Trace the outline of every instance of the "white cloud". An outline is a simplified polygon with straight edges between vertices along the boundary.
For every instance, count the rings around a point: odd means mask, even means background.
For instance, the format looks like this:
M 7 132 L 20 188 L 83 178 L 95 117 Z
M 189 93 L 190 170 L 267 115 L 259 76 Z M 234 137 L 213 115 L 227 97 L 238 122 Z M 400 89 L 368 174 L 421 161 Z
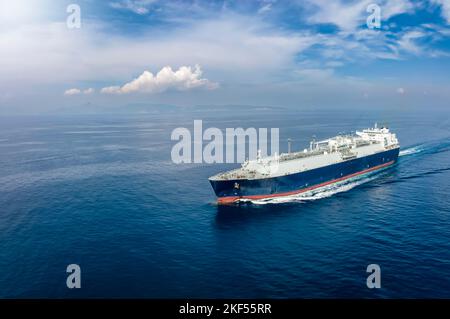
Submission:
M 169 65 L 163 68 L 155 75 L 148 71 L 144 71 L 139 77 L 121 86 L 114 86 L 106 87 L 101 90 L 101 93 L 112 93 L 123 94 L 136 92 L 153 93 L 157 93 L 165 91 L 169 89 L 174 89 L 183 91 L 201 87 L 209 89 L 214 89 L 218 87 L 218 84 L 211 82 L 207 79 L 201 78 L 202 74 L 201 67 L 197 65 L 193 68 L 188 66 L 182 66 L 175 73 Z
M 281 69 L 294 62 L 295 56 L 317 42 L 317 37 L 306 32 L 291 33 L 274 29 L 260 18 L 229 15 L 217 19 L 192 21 L 180 29 L 174 29 L 163 33 L 152 30 L 144 31 L 137 36 L 129 37 L 111 33 L 109 25 L 84 23 L 82 28 L 74 32 L 66 27 L 65 23 L 50 23 L 34 25 L 26 25 L 0 32 L 0 83 L 4 89 L 8 82 L 24 82 L 32 86 L 36 83 L 43 85 L 58 83 L 74 83 L 78 81 L 120 81 L 130 75 L 139 73 L 147 68 L 158 69 L 166 65 L 194 65 L 198 63 L 215 75 L 237 79 L 262 79 L 270 73 Z M 42 77 L 42 74 L 52 74 L 52 77 Z
M 67 90 L 64 92 L 64 95 L 68 96 L 75 95 L 84 94 L 86 95 L 94 93 L 96 91 L 92 88 L 90 88 L 83 90 L 76 88 L 72 88 Z
M 70 96 L 72 95 L 76 95 L 81 93 L 81 90 L 76 88 L 72 88 L 67 90 L 64 92 L 64 95 Z
M 409 0 L 386 0 L 381 6 L 381 14 L 382 20 L 386 21 L 387 20 L 394 16 L 405 13 L 412 13 L 415 7 L 411 1 Z
M 267 3 L 263 5 L 258 9 L 258 14 L 263 14 L 270 11 L 272 8 L 272 3 Z
M 123 1 L 112 2 L 111 1 L 110 6 L 116 9 L 123 9 L 128 10 L 140 15 L 144 15 L 148 13 L 149 13 L 150 9 L 149 10 L 150 5 L 157 1 L 155 0 L 121 0 Z
M 401 88 L 397 88 L 396 92 L 399 94 L 403 95 L 404 93 L 405 95 L 405 89 L 400 87 Z
M 426 36 L 426 33 L 421 30 L 412 30 L 403 34 L 401 38 L 398 40 L 398 44 L 400 48 L 407 52 L 412 53 L 417 55 L 422 54 L 423 50 L 416 42 L 416 40 Z
M 119 86 L 108 86 L 110 87 L 105 87 L 100 90 L 101 93 L 108 94 L 116 94 L 120 93 L 121 87 Z
M 431 1 L 441 6 L 441 14 L 444 19 L 446 19 L 448 25 L 449 23 L 450 25 L 450 0 L 433 0 Z
M 368 13 L 355 2 L 351 2 L 347 13 L 343 0 L 330 0 L 339 10 L 333 15 L 312 13 L 317 23 L 335 23 L 347 30 L 334 33 L 319 33 L 307 27 L 296 30 L 280 28 L 273 19 L 265 19 L 254 12 L 253 16 L 239 14 L 228 11 L 212 14 L 199 20 L 183 15 L 179 17 L 170 16 L 172 25 L 183 27 L 169 28 L 157 26 L 140 26 L 139 32 L 129 34 L 118 32 L 105 20 L 93 24 L 92 20 L 86 20 L 80 30 L 69 30 L 64 22 L 56 23 L 42 22 L 4 29 L 0 33 L 0 85 L 5 92 L 20 95 L 26 85 L 29 93 L 43 88 L 54 95 L 54 84 L 69 83 L 69 87 L 82 85 L 76 83 L 124 83 L 131 75 L 146 78 L 142 71 L 146 69 L 156 71 L 167 65 L 175 66 L 200 64 L 207 72 L 207 78 L 220 81 L 222 87 L 240 88 L 276 82 L 288 82 L 292 79 L 330 79 L 341 77 L 345 69 L 328 77 L 334 68 L 351 63 L 363 65 L 375 59 L 402 59 L 405 53 L 417 52 L 426 57 L 430 57 L 429 43 L 411 34 L 403 36 L 410 31 L 421 32 L 421 28 L 377 31 L 365 29 L 349 30 L 360 22 L 364 23 Z M 383 14 L 383 3 L 392 3 L 380 0 L 383 18 L 407 10 L 408 6 L 396 5 Z M 132 91 L 132 84 L 105 88 L 101 92 L 119 92 Z M 164 90 L 164 86 L 148 84 L 146 91 Z M 141 91 L 144 87 L 137 78 L 133 84 Z M 329 1 L 318 0 L 325 11 Z M 278 14 L 277 4 L 272 4 L 272 14 Z M 261 7 L 274 1 L 259 2 Z M 79 94 L 93 94 L 81 89 Z M 429 35 L 437 31 L 422 30 Z M 311 0 L 311 9 L 318 9 Z M 213 93 L 219 96 L 225 89 Z M 173 90 L 181 88 L 169 85 Z M 61 96 L 61 90 L 55 93 Z
M 316 12 L 309 17 L 308 21 L 312 23 L 329 23 L 334 24 L 343 30 L 351 30 L 356 28 L 359 23 L 364 20 L 364 15 L 363 13 L 371 2 L 370 0 L 359 1 L 352 3 L 344 3 L 339 0 L 315 0 L 310 2 L 314 4 L 317 8 Z
M 334 24 L 344 31 L 350 31 L 354 30 L 365 21 L 370 14 L 366 11 L 369 4 L 376 3 L 380 6 L 381 11 L 382 23 L 392 17 L 396 15 L 408 12 L 411 12 L 414 7 L 410 0 L 384 0 L 375 2 L 372 0 L 364 0 L 354 1 L 350 3 L 340 0 L 308 0 L 309 5 L 315 8 L 315 11 L 309 16 L 308 21 L 311 23 L 319 23 Z

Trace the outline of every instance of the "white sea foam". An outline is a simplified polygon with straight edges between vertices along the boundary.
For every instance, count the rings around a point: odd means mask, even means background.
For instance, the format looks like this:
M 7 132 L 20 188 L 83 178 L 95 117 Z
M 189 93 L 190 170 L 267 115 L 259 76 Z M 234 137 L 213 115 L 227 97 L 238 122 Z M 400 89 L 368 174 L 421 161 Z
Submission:
M 314 201 L 320 199 L 327 198 L 339 193 L 348 191 L 359 185 L 369 182 L 376 178 L 378 176 L 379 172 L 375 173 L 370 173 L 360 176 L 343 181 L 332 184 L 299 194 L 294 195 L 263 199 L 255 200 L 243 199 L 239 202 L 247 202 L 258 205 L 271 204 Z
M 414 146 L 400 151 L 399 156 L 404 156 L 419 153 L 423 150 L 421 146 Z

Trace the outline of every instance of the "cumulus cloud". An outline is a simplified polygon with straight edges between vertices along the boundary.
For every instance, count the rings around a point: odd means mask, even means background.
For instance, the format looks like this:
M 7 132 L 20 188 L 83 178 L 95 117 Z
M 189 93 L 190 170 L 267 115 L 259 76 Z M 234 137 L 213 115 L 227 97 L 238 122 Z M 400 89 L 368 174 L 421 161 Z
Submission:
M 120 93 L 121 87 L 119 86 L 109 86 L 111 87 L 106 87 L 102 88 L 100 92 L 102 93 L 109 94 Z
M 72 95 L 76 95 L 81 93 L 81 90 L 76 88 L 72 88 L 67 90 L 64 92 L 64 95 L 70 96 Z
M 218 84 L 201 77 L 202 73 L 200 66 L 196 65 L 195 67 L 185 66 L 180 67 L 177 71 L 173 71 L 171 67 L 169 66 L 164 67 L 155 75 L 149 71 L 145 71 L 137 78 L 121 86 L 112 86 L 103 88 L 100 92 L 109 94 L 113 93 L 118 94 L 124 94 L 136 92 L 157 93 L 165 91 L 169 89 L 174 89 L 183 91 L 201 87 L 209 89 L 214 89 L 218 87 Z
M 72 88 L 67 90 L 64 92 L 64 95 L 69 96 L 73 95 L 86 94 L 86 95 L 94 93 L 96 91 L 92 88 L 90 88 L 83 90 L 76 88 Z

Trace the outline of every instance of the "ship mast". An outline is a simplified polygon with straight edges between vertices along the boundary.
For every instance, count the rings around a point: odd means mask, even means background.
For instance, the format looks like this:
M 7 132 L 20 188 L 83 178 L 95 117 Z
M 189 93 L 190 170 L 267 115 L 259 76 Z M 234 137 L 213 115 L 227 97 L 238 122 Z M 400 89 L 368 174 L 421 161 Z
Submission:
M 310 150 L 312 151 L 315 145 L 316 140 L 316 136 L 314 135 L 313 134 L 312 139 L 310 143 Z

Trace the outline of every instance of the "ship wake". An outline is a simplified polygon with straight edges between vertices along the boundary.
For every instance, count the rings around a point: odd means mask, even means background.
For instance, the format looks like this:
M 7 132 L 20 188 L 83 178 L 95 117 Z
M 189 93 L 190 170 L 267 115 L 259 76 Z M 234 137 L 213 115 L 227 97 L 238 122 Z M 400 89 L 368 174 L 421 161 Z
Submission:
M 431 155 L 450 151 L 450 138 L 447 138 L 440 141 L 431 142 L 423 144 L 412 146 L 400 151 L 399 157 L 417 157 L 417 155 Z
M 416 146 L 405 149 L 400 151 L 399 153 L 399 157 L 416 154 L 422 152 L 424 148 L 422 147 L 424 146 L 418 145 L 420 146 Z
M 257 205 L 274 204 L 288 203 L 313 201 L 325 198 L 330 197 L 339 193 L 345 192 L 350 190 L 360 185 L 364 184 L 373 180 L 383 173 L 381 171 L 374 173 L 370 173 L 343 181 L 332 184 L 309 191 L 302 193 L 294 195 L 273 198 L 259 199 L 257 200 L 243 199 L 238 202 L 245 203 L 249 203 Z

